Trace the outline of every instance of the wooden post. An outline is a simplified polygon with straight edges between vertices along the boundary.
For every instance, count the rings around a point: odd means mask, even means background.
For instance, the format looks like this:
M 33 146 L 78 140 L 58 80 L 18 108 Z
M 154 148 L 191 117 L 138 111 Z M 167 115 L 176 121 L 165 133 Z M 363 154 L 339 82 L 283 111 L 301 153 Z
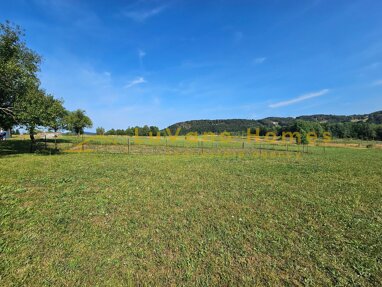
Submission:
M 45 133 L 45 149 L 47 149 L 47 138 Z
M 244 149 L 244 142 L 242 142 L 242 149 Z
M 130 154 L 130 138 L 128 138 L 128 154 Z
M 203 153 L 203 148 L 204 150 L 203 145 L 203 141 L 201 141 L 202 155 Z

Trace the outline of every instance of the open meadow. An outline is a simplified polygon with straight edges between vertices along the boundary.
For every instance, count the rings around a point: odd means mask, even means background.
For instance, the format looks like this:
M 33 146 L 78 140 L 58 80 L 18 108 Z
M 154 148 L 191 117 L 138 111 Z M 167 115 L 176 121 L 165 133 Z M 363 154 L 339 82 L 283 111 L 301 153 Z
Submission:
M 89 0 L 0 0 L 0 287 L 206 286 L 228 287 L 233 286 L 329 286 L 382 287 L 382 1 L 183 1 L 161 0 L 99 1 Z
M 102 152 L 102 148 L 93 148 L 92 152 L 28 153 L 28 141 L 13 140 L 1 143 L 0 190 L 1 195 L 0 208 L 1 231 L 0 240 L 0 281 L 2 286 L 121 286 L 132 285 L 155 286 L 195 286 L 291 285 L 304 286 L 330 285 L 345 286 L 377 286 L 382 284 L 382 151 L 377 149 L 333 148 L 311 147 L 307 153 L 289 152 L 290 156 L 282 156 L 272 149 L 241 154 L 237 151 L 224 155 L 205 152 L 183 153 L 167 153 L 143 144 L 134 146 L 129 154 L 120 148 L 115 152 Z M 59 141 L 59 147 L 66 151 L 66 146 L 76 149 L 72 139 Z

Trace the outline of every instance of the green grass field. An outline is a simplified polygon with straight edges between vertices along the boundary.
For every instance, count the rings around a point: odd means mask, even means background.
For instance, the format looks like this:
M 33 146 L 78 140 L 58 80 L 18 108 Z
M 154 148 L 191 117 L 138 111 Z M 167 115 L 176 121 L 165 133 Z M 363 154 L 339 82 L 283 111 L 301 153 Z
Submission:
M 325 153 L 318 149 L 301 157 L 239 156 L 210 156 L 206 154 L 169 155 L 156 152 L 146 154 L 108 153 L 65 153 L 56 155 L 28 154 L 24 141 L 11 141 L 1 146 L 0 187 L 1 198 L 0 205 L 1 234 L 0 241 L 0 286 L 126 286 L 131 285 L 158 286 L 239 286 L 274 285 L 305 286 L 381 286 L 382 279 L 382 151 L 375 149 L 328 148 Z M 9 155 L 16 146 L 20 152 Z

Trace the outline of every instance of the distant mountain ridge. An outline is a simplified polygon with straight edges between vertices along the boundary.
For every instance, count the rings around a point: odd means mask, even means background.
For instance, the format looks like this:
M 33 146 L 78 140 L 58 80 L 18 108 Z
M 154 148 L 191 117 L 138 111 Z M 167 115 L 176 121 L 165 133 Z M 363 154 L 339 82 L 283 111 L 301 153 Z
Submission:
M 266 127 L 270 128 L 275 127 L 285 127 L 291 125 L 297 120 L 301 120 L 313 122 L 326 123 L 332 124 L 334 123 L 357 122 L 364 122 L 372 124 L 382 124 L 382 110 L 368 114 L 354 115 L 345 116 L 347 115 L 326 115 L 324 114 L 308 115 L 299 116 L 295 118 L 291 117 L 268 117 L 260 120 L 246 119 L 229 119 L 207 120 L 193 120 L 176 123 L 167 127 L 173 132 L 175 132 L 177 128 L 181 127 L 181 134 L 185 134 L 189 132 L 196 132 L 200 133 L 207 132 L 219 133 L 224 131 L 231 132 L 241 132 L 245 131 L 249 128 Z

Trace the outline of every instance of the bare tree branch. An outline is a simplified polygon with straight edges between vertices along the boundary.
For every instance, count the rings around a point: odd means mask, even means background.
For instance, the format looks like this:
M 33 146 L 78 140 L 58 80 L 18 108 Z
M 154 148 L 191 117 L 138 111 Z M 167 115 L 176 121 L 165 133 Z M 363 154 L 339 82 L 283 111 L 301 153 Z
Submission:
M 7 115 L 10 116 L 12 116 L 14 119 L 14 114 L 12 108 L 10 108 L 0 107 L 0 112 L 2 112 Z

